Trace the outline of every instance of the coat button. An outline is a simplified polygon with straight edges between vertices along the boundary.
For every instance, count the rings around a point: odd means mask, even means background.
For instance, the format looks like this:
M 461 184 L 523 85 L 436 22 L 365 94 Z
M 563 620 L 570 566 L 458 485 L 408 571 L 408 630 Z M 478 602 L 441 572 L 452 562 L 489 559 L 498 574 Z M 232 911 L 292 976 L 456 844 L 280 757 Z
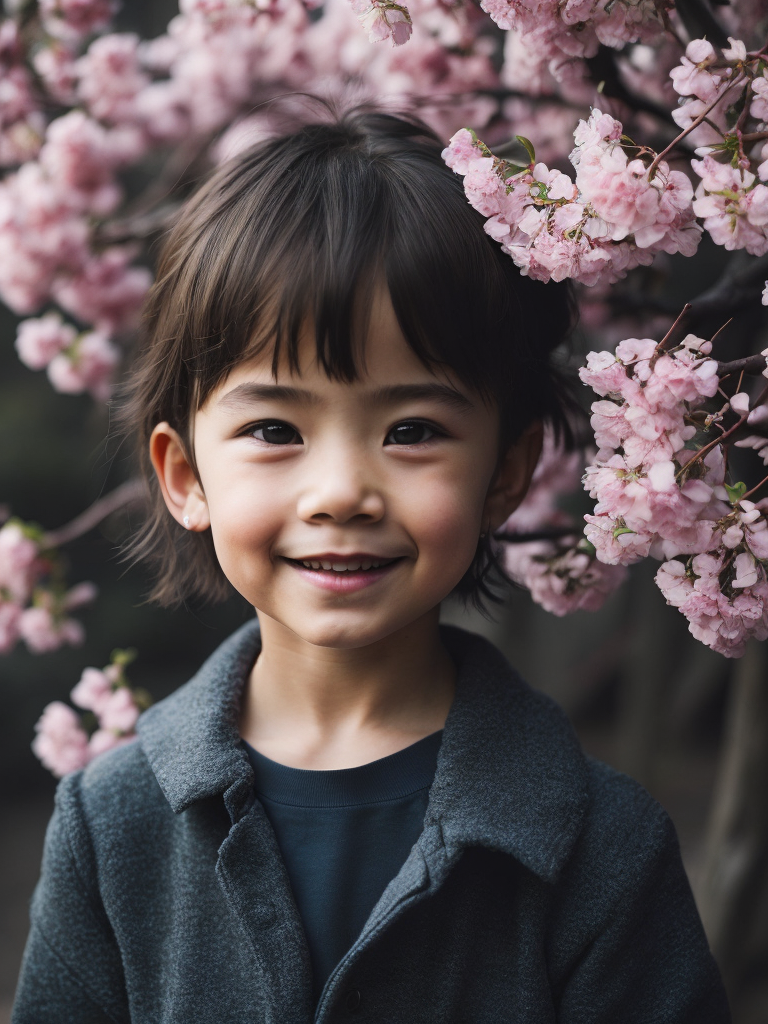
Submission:
M 361 996 L 359 990 L 355 989 L 350 989 L 345 996 L 344 1002 L 346 1009 L 351 1012 L 358 1010 L 361 1002 Z

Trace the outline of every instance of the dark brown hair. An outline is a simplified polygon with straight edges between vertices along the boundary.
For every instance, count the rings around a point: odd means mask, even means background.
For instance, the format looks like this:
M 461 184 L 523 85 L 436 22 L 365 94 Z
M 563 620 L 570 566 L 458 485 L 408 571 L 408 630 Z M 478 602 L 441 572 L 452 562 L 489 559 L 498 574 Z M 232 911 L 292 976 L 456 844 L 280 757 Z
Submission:
M 448 366 L 470 389 L 499 406 L 502 451 L 534 420 L 547 420 L 565 429 L 562 384 L 549 359 L 568 332 L 573 318 L 568 287 L 522 278 L 513 262 L 483 230 L 484 219 L 467 204 L 461 181 L 441 160 L 442 141 L 421 121 L 365 108 L 356 109 L 260 143 L 222 166 L 183 208 L 162 249 L 156 280 L 147 302 L 142 346 L 125 388 L 121 414 L 123 429 L 134 438 L 151 505 L 145 525 L 132 543 L 131 556 L 150 561 L 157 574 L 151 598 L 169 605 L 193 596 L 217 600 L 232 593 L 215 556 L 210 532 L 187 533 L 167 513 L 148 455 L 148 439 L 156 423 L 167 420 L 186 441 L 190 463 L 195 465 L 189 430 L 195 412 L 237 363 L 272 344 L 274 370 L 282 353 L 295 370 L 302 326 L 313 324 L 319 362 L 331 379 L 354 381 L 371 290 L 382 275 L 387 282 L 396 316 L 409 346 L 428 367 Z M 484 539 L 458 591 L 465 598 L 494 597 L 488 578 L 496 562 L 489 538 Z

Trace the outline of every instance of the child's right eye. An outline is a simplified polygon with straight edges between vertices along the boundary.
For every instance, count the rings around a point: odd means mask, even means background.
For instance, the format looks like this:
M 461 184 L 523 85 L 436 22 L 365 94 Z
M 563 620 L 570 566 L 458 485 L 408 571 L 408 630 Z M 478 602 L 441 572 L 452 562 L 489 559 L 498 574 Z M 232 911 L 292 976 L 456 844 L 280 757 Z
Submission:
M 248 435 L 274 445 L 303 444 L 302 440 L 296 429 L 286 423 L 278 421 L 264 421 L 252 426 L 248 431 Z

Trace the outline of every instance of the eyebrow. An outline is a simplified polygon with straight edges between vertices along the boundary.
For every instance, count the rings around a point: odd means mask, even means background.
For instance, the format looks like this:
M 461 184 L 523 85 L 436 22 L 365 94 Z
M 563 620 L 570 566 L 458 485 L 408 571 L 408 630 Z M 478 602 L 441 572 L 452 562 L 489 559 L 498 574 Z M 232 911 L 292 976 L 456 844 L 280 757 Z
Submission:
M 465 411 L 472 409 L 472 402 L 458 390 L 450 386 L 436 382 L 419 384 L 402 384 L 385 386 L 374 389 L 368 396 L 371 403 L 376 406 L 392 405 L 421 400 L 434 401 Z M 285 385 L 247 382 L 238 385 L 222 397 L 218 403 L 220 407 L 231 408 L 241 408 L 262 401 L 279 401 L 306 406 L 319 404 L 320 399 L 312 391 Z

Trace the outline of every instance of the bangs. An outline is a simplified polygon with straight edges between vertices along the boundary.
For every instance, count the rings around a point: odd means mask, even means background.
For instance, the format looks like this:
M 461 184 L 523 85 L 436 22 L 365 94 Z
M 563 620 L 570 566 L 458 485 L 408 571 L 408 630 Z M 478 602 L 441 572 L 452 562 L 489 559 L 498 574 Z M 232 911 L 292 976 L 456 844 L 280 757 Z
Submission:
M 563 303 L 552 303 L 552 284 L 537 325 L 529 321 L 541 284 L 522 278 L 510 259 L 482 230 L 483 218 L 467 204 L 460 179 L 442 163 L 440 142 L 423 124 L 383 113 L 365 112 L 333 124 L 310 124 L 294 135 L 264 142 L 224 166 L 187 207 L 169 242 L 147 313 L 154 335 L 175 335 L 174 353 L 184 357 L 175 381 L 191 378 L 179 391 L 170 422 L 186 420 L 190 393 L 198 407 L 237 363 L 272 346 L 273 373 L 282 358 L 298 373 L 299 338 L 308 326 L 314 333 L 318 362 L 330 377 L 350 382 L 360 374 L 373 291 L 383 278 L 406 341 L 425 366 L 451 368 L 469 389 L 514 404 L 526 370 L 541 362 L 531 351 L 532 344 L 550 350 L 544 333 L 561 338 L 567 323 L 547 324 L 547 309 L 562 312 Z

